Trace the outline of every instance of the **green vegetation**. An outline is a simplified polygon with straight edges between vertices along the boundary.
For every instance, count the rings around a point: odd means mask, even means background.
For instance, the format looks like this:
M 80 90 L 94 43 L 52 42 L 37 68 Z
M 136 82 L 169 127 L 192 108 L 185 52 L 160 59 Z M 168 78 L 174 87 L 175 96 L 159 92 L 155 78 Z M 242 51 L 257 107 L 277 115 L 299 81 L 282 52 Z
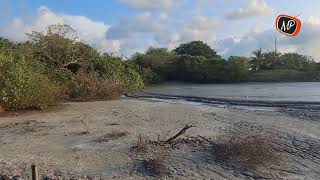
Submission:
M 295 53 L 286 53 L 284 54 L 272 52 L 264 52 L 260 49 L 253 52 L 253 57 L 230 56 L 227 60 L 218 55 L 214 49 L 212 49 L 206 44 L 200 41 L 196 41 L 182 44 L 171 52 L 164 48 L 151 48 L 143 54 L 140 53 L 133 56 L 129 61 L 142 67 L 149 69 L 157 74 L 162 81 L 180 81 L 198 83 L 228 83 L 254 81 L 267 82 L 296 81 L 318 81 L 320 78 L 320 64 L 315 62 L 311 57 L 302 55 Z
M 262 82 L 294 82 L 301 81 L 299 82 L 308 81 L 320 81 L 320 71 L 308 71 L 304 72 L 304 71 L 291 70 L 287 70 L 283 69 L 285 70 L 273 70 L 263 71 L 252 73 L 250 77 L 249 76 L 249 81 Z
M 138 90 L 144 87 L 144 78 L 148 78 L 147 73 L 151 74 L 147 69 L 139 68 L 140 71 L 136 71 L 135 65 L 127 63 L 120 58 L 109 54 L 102 54 L 98 52 L 90 46 L 79 41 L 74 30 L 69 25 L 53 25 L 48 27 L 48 31 L 44 33 L 40 32 L 33 32 L 29 34 L 29 41 L 17 44 L 5 39 L 0 38 L 0 106 L 4 107 L 9 110 L 30 109 L 43 109 L 56 104 L 64 100 L 79 100 L 102 99 L 108 99 L 115 98 L 124 93 Z
M 182 44 L 180 46 L 173 50 L 176 54 L 181 55 L 201 56 L 202 56 L 208 59 L 216 58 L 220 58 L 222 57 L 218 55 L 214 49 L 211 49 L 211 47 L 205 43 L 201 41 L 193 41 L 188 43 Z
M 222 83 L 256 81 L 278 82 L 283 81 L 320 81 L 320 64 L 313 61 L 311 57 L 306 56 L 295 53 L 289 53 L 283 54 L 271 52 L 264 52 L 260 49 L 253 52 L 253 57 L 232 56 L 224 60 L 216 51 L 202 41 L 195 41 L 182 44 L 171 51 L 165 48 L 150 48 L 144 53 L 137 53 L 127 60 L 123 59 L 112 54 L 101 53 L 92 47 L 80 41 L 75 31 L 69 25 L 51 25 L 46 32 L 32 32 L 28 34 L 29 41 L 21 43 L 14 43 L 6 39 L 0 38 L 0 106 L 10 110 L 27 109 L 43 109 L 56 104 L 64 100 L 76 100 L 109 99 L 115 98 L 122 94 L 139 90 L 146 85 L 154 84 L 164 81 L 180 81 L 198 83 Z
M 61 86 L 57 83 L 49 80 L 48 76 L 45 76 L 44 67 L 40 64 L 35 64 L 35 62 L 32 62 L 22 56 L 9 54 L 0 54 L 0 102 L 8 108 L 13 109 L 26 109 L 31 108 L 42 109 L 55 104 L 58 102 L 63 91 Z

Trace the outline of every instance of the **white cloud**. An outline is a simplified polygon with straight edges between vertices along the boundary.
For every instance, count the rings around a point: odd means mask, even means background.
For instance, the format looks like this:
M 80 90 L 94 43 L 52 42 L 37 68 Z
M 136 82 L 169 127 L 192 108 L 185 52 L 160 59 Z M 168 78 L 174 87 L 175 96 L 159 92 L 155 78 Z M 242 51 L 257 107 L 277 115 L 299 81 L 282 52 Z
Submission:
M 133 38 L 137 37 L 141 35 L 146 36 L 150 33 L 154 32 L 159 31 L 161 30 L 161 26 L 159 21 L 152 16 L 151 13 L 146 12 L 138 15 L 134 17 L 130 17 L 120 20 L 118 24 L 111 26 L 106 35 L 106 38 L 111 40 L 116 39 L 122 39 Z
M 257 22 L 256 21 L 254 25 L 251 29 L 251 32 L 255 33 L 259 33 L 264 31 L 268 29 L 266 28 L 267 26 L 264 22 L 258 21 Z
M 164 31 L 158 32 L 156 34 L 155 40 L 160 44 L 164 46 L 169 46 L 169 48 L 173 48 L 179 44 L 182 43 L 194 40 L 199 40 L 208 41 L 206 42 L 214 41 L 216 38 L 216 34 L 215 30 L 219 24 L 220 23 L 218 17 L 193 16 L 189 22 L 188 21 L 180 22 L 172 24 L 165 29 Z M 174 26 L 174 28 L 171 27 Z
M 53 13 L 47 8 L 43 6 L 39 8 L 38 9 L 37 14 L 29 18 L 15 18 L 6 26 L 0 29 L 0 31 L 1 35 L 7 38 L 17 41 L 23 41 L 27 40 L 26 32 L 27 33 L 29 33 L 36 30 L 38 31 L 42 31 L 46 30 L 47 27 L 52 24 L 62 24 L 64 21 L 62 17 L 61 16 L 57 16 Z
M 313 25 L 320 25 L 320 18 L 319 18 L 315 16 L 310 16 L 307 21 L 309 23 Z
M 184 0 L 119 0 L 120 2 L 128 5 L 132 7 L 141 9 L 151 11 L 167 11 L 172 9 L 181 3 Z
M 312 56 L 315 60 L 315 61 L 320 62 L 320 23 L 316 20 L 318 17 L 311 16 L 303 25 L 300 34 L 296 37 L 290 37 L 274 33 L 276 32 L 272 29 L 269 29 L 261 32 L 255 33 L 250 32 L 247 35 L 241 36 L 241 38 L 235 41 L 236 37 L 232 37 L 221 40 L 218 44 L 218 48 L 219 52 L 224 52 L 223 56 L 237 55 L 241 55 L 250 56 L 252 51 L 261 48 L 265 51 L 270 51 L 274 50 L 274 36 L 277 35 L 277 42 L 278 50 L 283 53 L 292 52 L 296 52 L 298 53 Z
M 133 17 L 128 17 L 119 21 L 118 23 L 110 27 L 106 34 L 106 38 L 109 40 L 119 40 L 121 45 L 120 50 L 121 54 L 129 55 L 133 53 L 133 50 L 143 51 L 150 46 L 164 47 L 168 47 L 170 49 L 174 48 L 181 43 L 182 43 L 194 40 L 212 41 L 216 39 L 216 34 L 215 30 L 220 22 L 219 23 L 219 18 L 215 16 L 211 17 L 201 16 L 198 15 L 192 16 L 190 20 L 185 20 L 177 21 L 167 14 L 161 13 L 148 13 L 143 13 Z
M 165 13 L 161 13 L 159 16 L 159 20 L 162 21 L 166 21 L 168 19 L 168 15 Z
M 0 27 L 0 35 L 16 41 L 23 41 L 27 39 L 25 33 L 33 31 L 45 31 L 48 25 L 60 23 L 61 24 L 70 24 L 79 34 L 81 40 L 89 44 L 93 45 L 100 50 L 110 52 L 116 52 L 122 55 L 128 56 L 137 51 L 143 51 L 151 46 L 174 48 L 179 44 L 194 40 L 203 40 L 225 56 L 234 55 L 250 55 L 252 51 L 261 48 L 265 51 L 274 50 L 274 41 L 275 29 L 266 29 L 267 22 L 255 22 L 251 29 L 247 27 L 246 34 L 240 34 L 236 36 L 226 36 L 228 35 L 224 28 L 219 28 L 220 20 L 218 16 L 202 16 L 198 14 L 189 14 L 189 16 L 182 14 L 177 18 L 177 13 L 153 11 L 141 13 L 135 16 L 130 16 L 120 20 L 115 24 L 111 26 L 103 22 L 95 21 L 84 16 L 77 16 L 65 14 L 58 14 L 45 7 L 40 7 L 32 17 L 23 17 L 13 18 L 7 26 Z M 320 61 L 320 18 L 316 16 L 310 16 L 303 24 L 300 35 L 296 37 L 278 36 L 278 50 L 282 52 L 296 52 L 312 56 L 318 61 Z M 248 17 L 254 14 L 263 14 L 261 8 L 269 7 L 264 1 L 252 0 L 247 6 L 237 11 L 245 14 L 242 17 Z M 227 21 L 232 29 L 242 22 Z M 249 10 L 258 5 L 263 5 L 254 10 Z
M 268 14 L 272 13 L 273 9 L 273 8 L 268 5 L 264 0 L 250 0 L 245 6 L 238 9 L 235 9 L 230 11 L 226 13 L 226 18 L 230 20 L 237 20 L 251 17 L 258 16 L 268 15 Z
M 46 31 L 47 26 L 54 24 L 68 24 L 72 26 L 78 33 L 81 40 L 94 46 L 98 49 L 102 51 L 109 51 L 116 52 L 119 48 L 120 45 L 118 41 L 108 41 L 104 38 L 109 26 L 102 22 L 94 21 L 84 16 L 75 16 L 63 14 L 56 14 L 46 7 L 43 6 L 38 9 L 37 13 L 30 18 L 23 17 L 19 18 L 15 18 L 5 27 L 0 29 L 0 35 L 15 41 L 23 41 L 27 40 L 26 32 L 27 33 L 34 31 Z

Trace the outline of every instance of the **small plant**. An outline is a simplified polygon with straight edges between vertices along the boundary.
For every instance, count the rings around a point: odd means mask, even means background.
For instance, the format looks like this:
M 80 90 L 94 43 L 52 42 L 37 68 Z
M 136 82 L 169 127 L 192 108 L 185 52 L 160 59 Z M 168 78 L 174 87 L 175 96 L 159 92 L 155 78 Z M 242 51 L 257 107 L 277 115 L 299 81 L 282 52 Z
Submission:
M 147 150 L 148 147 L 147 146 L 148 140 L 147 139 L 143 139 L 141 134 L 140 136 L 139 134 L 139 136 L 136 146 L 132 147 L 131 150 L 136 153 L 142 153 L 140 152 L 144 153 L 147 152 L 148 148 Z

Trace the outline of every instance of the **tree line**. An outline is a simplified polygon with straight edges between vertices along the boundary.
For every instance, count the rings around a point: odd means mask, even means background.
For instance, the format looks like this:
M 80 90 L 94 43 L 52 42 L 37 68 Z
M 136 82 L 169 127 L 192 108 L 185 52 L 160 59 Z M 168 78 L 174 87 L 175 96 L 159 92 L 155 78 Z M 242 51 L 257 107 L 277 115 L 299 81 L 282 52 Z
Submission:
M 129 59 L 129 61 L 142 67 L 149 69 L 157 74 L 162 81 L 180 81 L 198 83 L 228 83 L 252 81 L 316 81 L 320 80 L 320 64 L 315 62 L 311 57 L 294 53 L 287 53 L 263 52 L 260 48 L 252 53 L 253 57 L 235 56 L 231 56 L 227 59 L 222 58 L 217 52 L 204 42 L 200 41 L 192 41 L 194 42 L 185 43 L 180 45 L 171 51 L 165 48 L 150 48 L 144 53 L 137 53 Z
M 80 41 L 75 30 L 67 25 L 50 25 L 46 32 L 32 32 L 28 34 L 28 41 L 19 44 L 0 37 L 0 106 L 9 110 L 28 109 L 43 109 L 69 99 L 73 101 L 99 99 L 108 99 L 115 98 L 122 94 L 139 90 L 146 85 L 158 83 L 165 81 L 179 81 L 199 83 L 224 83 L 254 81 L 318 81 L 320 77 L 320 65 L 310 57 L 294 53 L 287 53 L 283 54 L 271 52 L 264 52 L 260 49 L 254 51 L 252 57 L 232 56 L 227 59 L 222 58 L 215 50 L 202 41 L 195 41 L 182 44 L 172 50 L 164 48 L 149 48 L 145 53 L 137 53 L 127 59 L 108 53 L 101 53 L 91 46 Z

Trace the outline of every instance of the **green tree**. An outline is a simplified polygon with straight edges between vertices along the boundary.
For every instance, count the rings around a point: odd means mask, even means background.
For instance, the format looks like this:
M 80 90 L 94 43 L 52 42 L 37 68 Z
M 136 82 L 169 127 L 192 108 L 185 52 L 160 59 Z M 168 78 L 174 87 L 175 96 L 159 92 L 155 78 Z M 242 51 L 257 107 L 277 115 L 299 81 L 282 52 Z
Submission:
M 145 54 L 150 55 L 167 55 L 172 53 L 170 52 L 169 52 L 167 48 L 163 48 L 149 47 L 145 53 Z
M 276 68 L 280 62 L 281 61 L 279 57 L 281 56 L 281 53 L 276 53 L 272 51 L 270 52 L 265 52 L 263 55 L 264 59 L 263 57 L 263 62 L 261 67 L 259 68 L 262 70 L 271 70 L 276 69 Z
M 7 39 L 3 38 L 0 37 L 0 51 L 3 52 L 9 53 L 16 48 L 16 45 L 12 42 Z
M 236 56 L 230 56 L 228 60 L 229 65 L 228 65 L 230 80 L 233 82 L 238 82 L 245 81 L 248 79 L 250 66 L 249 61 L 250 60 L 246 57 Z
M 268 70 L 275 69 L 279 63 L 279 58 L 281 55 L 280 53 L 270 52 L 262 52 L 261 48 L 251 53 L 255 56 L 253 57 L 252 57 L 250 62 L 251 66 L 251 70 L 255 71 Z
M 142 67 L 143 68 L 149 69 L 154 72 L 158 74 L 162 79 L 166 79 L 168 76 L 169 72 L 173 71 L 172 68 L 175 68 L 174 61 L 176 55 L 173 53 L 164 48 L 155 48 L 151 47 L 145 52 L 147 53 L 137 53 L 130 58 L 129 62 L 136 64 Z
M 279 63 L 277 65 L 277 69 L 282 69 L 299 70 L 308 70 L 308 69 L 312 70 L 315 65 L 314 61 L 311 57 L 302 55 L 295 53 L 286 53 L 282 55 L 281 55 L 279 59 Z
M 98 54 L 96 50 L 89 46 L 81 42 L 80 42 L 75 30 L 71 26 L 67 25 L 60 25 L 58 24 L 49 26 L 46 33 L 32 31 L 34 32 L 27 34 L 30 39 L 33 46 L 33 55 L 39 60 L 47 64 L 47 66 L 51 68 L 66 69 L 74 70 L 77 69 L 81 66 L 87 65 L 90 59 Z
M 178 54 L 181 55 L 202 56 L 208 59 L 221 58 L 214 49 L 213 49 L 208 45 L 205 43 L 201 41 L 191 41 L 193 42 L 185 43 L 180 45 L 175 49 L 173 51 Z
M 252 70 L 257 71 L 259 71 L 263 63 L 264 58 L 262 49 L 260 49 L 262 48 L 258 49 L 252 52 L 252 53 L 254 56 L 251 60 L 251 66 Z

